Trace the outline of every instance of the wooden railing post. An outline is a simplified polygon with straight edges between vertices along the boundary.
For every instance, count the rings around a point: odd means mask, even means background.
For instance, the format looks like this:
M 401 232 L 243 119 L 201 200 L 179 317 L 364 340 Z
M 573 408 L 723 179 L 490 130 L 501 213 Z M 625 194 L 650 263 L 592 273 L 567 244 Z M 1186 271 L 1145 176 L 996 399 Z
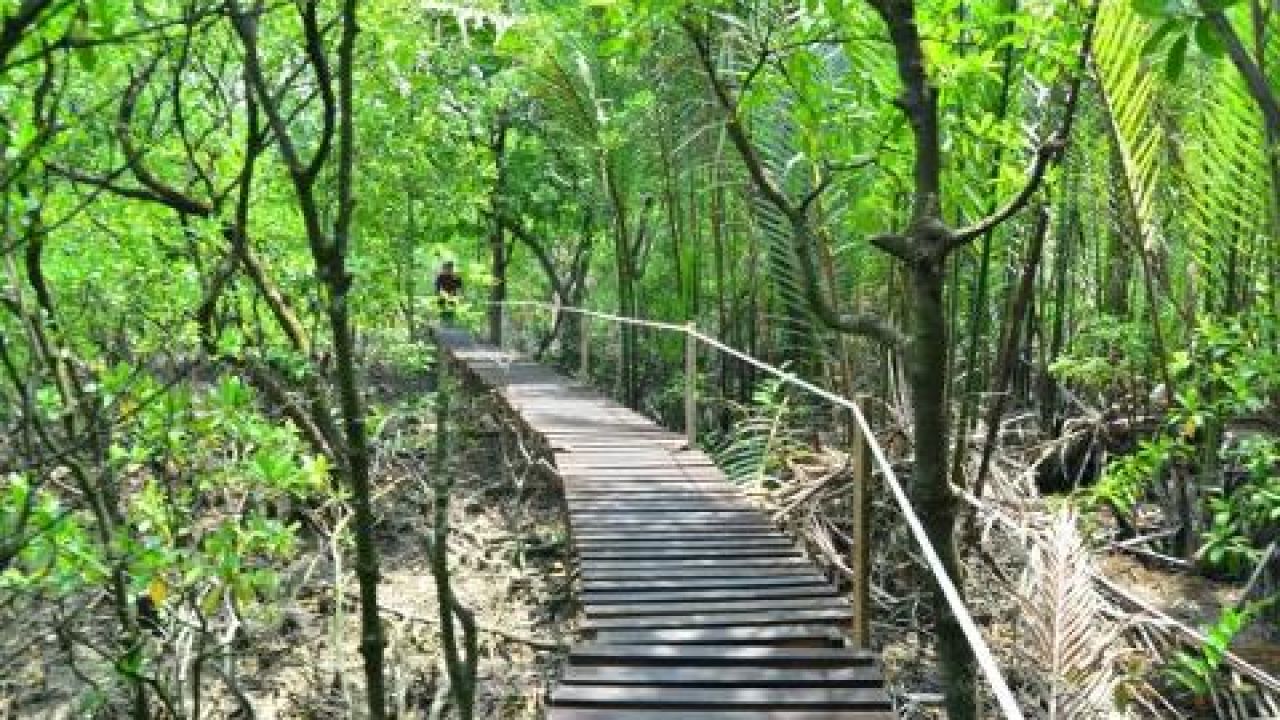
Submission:
M 871 519 L 870 515 L 869 488 L 871 477 L 869 470 L 869 448 L 867 439 L 858 425 L 854 423 L 852 436 L 850 465 L 852 478 L 851 517 L 851 547 L 850 567 L 852 571 L 851 601 L 853 614 L 852 638 L 857 647 L 866 648 L 870 646 L 870 531 Z M 856 398 L 855 403 L 865 412 L 866 405 L 863 398 Z
M 580 343 L 579 352 L 579 374 L 584 382 L 589 381 L 590 343 L 590 316 L 584 313 L 579 313 L 579 339 Z
M 516 321 L 508 311 L 505 304 L 496 304 L 497 309 L 492 312 L 497 312 L 499 320 L 498 325 L 500 328 L 497 339 L 497 346 L 500 350 L 504 345 L 514 346 L 512 337 L 515 331 L 513 326 Z
M 697 400 L 696 395 L 697 373 L 697 347 L 698 341 L 695 335 L 696 328 L 693 321 L 687 321 L 685 329 L 685 343 L 686 357 L 685 380 L 685 425 L 688 449 L 692 450 L 696 448 L 697 432 Z

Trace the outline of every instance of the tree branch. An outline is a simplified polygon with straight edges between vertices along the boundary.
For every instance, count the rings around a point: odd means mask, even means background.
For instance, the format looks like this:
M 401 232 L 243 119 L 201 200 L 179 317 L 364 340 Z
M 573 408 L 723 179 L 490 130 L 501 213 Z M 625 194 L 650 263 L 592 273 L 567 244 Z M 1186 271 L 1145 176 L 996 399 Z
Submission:
M 1080 91 L 1092 46 L 1097 15 L 1100 4 L 1099 0 L 1095 0 L 1091 5 L 1084 33 L 1078 53 L 1076 71 L 1072 79 L 1065 102 L 1061 127 L 1037 148 L 1027 181 L 1021 190 L 1003 206 L 990 215 L 967 227 L 953 231 L 946 250 L 951 251 L 992 230 L 1024 208 L 1042 184 L 1051 163 L 1061 158 L 1069 142 Z
M 901 331 L 885 321 L 866 313 L 844 314 L 831 307 L 822 295 L 821 285 L 813 259 L 812 245 L 814 240 L 807 212 L 808 205 L 816 195 L 811 195 L 802 206 L 795 205 L 769 172 L 747 133 L 737 113 L 737 101 L 720 78 L 710 52 L 710 44 L 706 32 L 687 21 L 682 25 L 694 46 L 700 64 L 715 96 L 725 115 L 724 123 L 731 142 L 740 156 L 757 191 L 787 219 L 792 233 L 792 248 L 801 272 L 803 289 L 807 305 L 821 323 L 839 332 L 869 337 L 889 347 L 898 348 L 905 346 L 907 338 Z

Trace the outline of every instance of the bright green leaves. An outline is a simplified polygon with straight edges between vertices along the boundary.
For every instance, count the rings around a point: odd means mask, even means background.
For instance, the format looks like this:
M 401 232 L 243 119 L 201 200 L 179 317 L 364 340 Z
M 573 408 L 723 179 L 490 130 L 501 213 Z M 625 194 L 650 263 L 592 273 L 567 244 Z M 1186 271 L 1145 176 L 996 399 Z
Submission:
M 1200 50 L 1212 58 L 1220 58 L 1225 54 L 1226 48 L 1221 36 L 1209 21 L 1203 19 L 1196 22 L 1194 33 L 1196 43 Z
M 1224 608 L 1218 620 L 1204 629 L 1205 642 L 1198 652 L 1178 651 L 1165 672 L 1184 689 L 1197 698 L 1205 698 L 1212 695 L 1221 682 L 1219 670 L 1235 636 L 1248 626 L 1264 607 L 1264 603 L 1255 603 L 1240 609 L 1229 607 Z
M 1153 439 L 1141 442 L 1135 452 L 1117 459 L 1109 464 L 1099 481 L 1083 493 L 1082 498 L 1086 507 L 1095 508 L 1105 506 L 1117 514 L 1126 517 L 1131 515 L 1148 490 L 1156 481 L 1167 464 L 1177 458 L 1186 457 L 1190 448 L 1178 440 L 1165 436 L 1159 436 Z
M 64 505 L 53 493 L 33 485 L 30 478 L 19 474 L 10 474 L 0 479 L 0 552 L 16 554 L 0 574 L 0 589 L 30 593 L 44 593 L 54 597 L 65 597 L 82 589 L 100 584 L 107 576 L 109 569 L 85 528 L 83 517 Z
M 1166 76 L 1172 80 L 1179 79 L 1185 68 L 1189 51 L 1192 46 L 1211 59 L 1222 58 L 1226 52 L 1226 46 L 1220 33 L 1214 26 L 1214 20 L 1211 16 L 1220 14 L 1237 4 L 1238 0 L 1132 0 L 1132 8 L 1139 14 L 1155 22 L 1159 22 L 1154 33 L 1143 43 L 1142 53 L 1145 58 L 1163 55 L 1163 65 Z

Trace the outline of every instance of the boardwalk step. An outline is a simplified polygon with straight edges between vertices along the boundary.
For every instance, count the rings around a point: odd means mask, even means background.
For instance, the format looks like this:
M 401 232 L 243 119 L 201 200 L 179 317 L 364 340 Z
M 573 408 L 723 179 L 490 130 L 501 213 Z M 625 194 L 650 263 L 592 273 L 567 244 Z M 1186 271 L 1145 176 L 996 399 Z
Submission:
M 650 572 L 635 579 L 621 578 L 612 580 L 601 578 L 583 578 L 583 592 L 657 590 L 731 589 L 746 593 L 763 588 L 791 587 L 825 583 L 826 579 L 813 572 L 797 572 L 790 574 L 762 575 L 758 573 L 741 573 L 734 575 L 687 577 L 676 579 L 654 579 Z
M 856 687 L 832 688 L 789 688 L 783 693 L 767 687 L 739 688 L 565 685 L 553 690 L 552 702 L 559 705 L 574 706 L 610 706 L 626 708 L 717 710 L 734 707 L 747 709 L 844 710 L 889 710 L 892 706 L 884 689 Z
M 684 601 L 730 601 L 746 597 L 752 600 L 760 600 L 772 598 L 823 597 L 838 597 L 835 588 L 826 583 L 806 585 L 756 588 L 745 591 L 740 588 L 733 588 L 702 590 L 659 590 L 643 588 L 625 591 L 605 592 L 584 592 L 579 595 L 583 605 L 675 602 Z
M 727 612 L 669 615 L 642 615 L 623 617 L 585 618 L 581 625 L 584 629 L 665 628 L 720 627 L 745 626 L 784 625 L 795 623 L 827 622 L 833 624 L 846 624 L 852 621 L 851 611 L 845 608 L 801 610 L 793 609 L 769 612 Z
M 677 628 L 673 629 L 605 630 L 596 633 L 595 639 L 602 644 L 635 645 L 687 644 L 694 645 L 774 645 L 780 647 L 806 647 L 839 648 L 844 647 L 845 639 L 840 629 L 829 625 L 807 625 L 793 624 L 784 626 L 738 626 L 718 628 Z
M 616 685 L 719 687 L 764 687 L 787 688 L 824 687 L 867 687 L 878 686 L 882 679 L 879 670 L 873 667 L 798 669 L 748 667 L 744 668 L 688 667 L 606 667 L 594 666 L 582 667 L 570 666 L 561 678 L 563 683 L 581 685 Z
M 674 645 L 611 645 L 592 643 L 572 648 L 569 654 L 569 661 L 577 665 L 598 664 L 630 664 L 646 666 L 669 664 L 676 660 L 681 664 L 724 667 L 747 665 L 766 667 L 846 667 L 875 665 L 876 656 L 873 652 L 847 649 L 754 647 L 721 646 L 689 647 Z
M 626 617 L 654 615 L 686 615 L 698 613 L 756 612 L 787 609 L 810 610 L 847 609 L 847 602 L 841 597 L 829 597 L 760 599 L 756 598 L 712 602 L 706 601 L 686 601 L 670 603 L 592 604 L 585 607 L 588 618 Z
M 597 709 L 577 707 L 552 707 L 547 716 L 547 720 L 897 720 L 896 714 L 890 710 L 844 711 L 807 711 L 771 709 L 767 710 L 726 710 L 692 711 L 687 709 L 665 710 L 644 709 L 640 710 L 611 708 L 607 709 Z

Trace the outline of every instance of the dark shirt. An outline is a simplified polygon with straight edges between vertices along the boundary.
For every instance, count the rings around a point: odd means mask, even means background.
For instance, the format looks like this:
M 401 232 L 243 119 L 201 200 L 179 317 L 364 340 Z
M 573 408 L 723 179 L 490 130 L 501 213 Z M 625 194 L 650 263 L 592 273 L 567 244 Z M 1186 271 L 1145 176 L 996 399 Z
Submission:
M 455 273 L 450 273 L 442 272 L 436 276 L 435 285 L 436 294 L 444 294 L 452 296 L 459 294 L 461 292 L 463 285 L 461 276 Z

